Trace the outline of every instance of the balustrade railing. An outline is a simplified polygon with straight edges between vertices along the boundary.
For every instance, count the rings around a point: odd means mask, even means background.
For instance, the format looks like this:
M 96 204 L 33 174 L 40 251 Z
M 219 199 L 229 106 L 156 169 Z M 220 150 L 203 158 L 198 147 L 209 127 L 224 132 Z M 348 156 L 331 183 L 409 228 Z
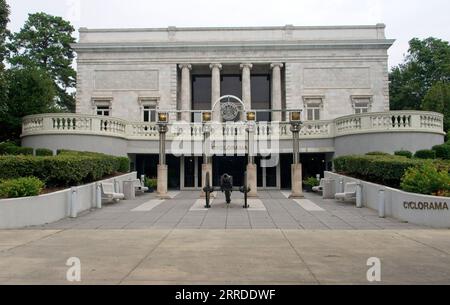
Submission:
M 304 122 L 300 134 L 301 138 L 331 138 L 344 135 L 352 134 L 389 131 L 411 131 L 443 133 L 443 116 L 439 113 L 412 111 L 393 111 L 384 113 L 370 113 L 348 116 L 329 121 L 310 121 Z M 25 117 L 23 121 L 23 136 L 38 134 L 54 133 L 68 134 L 73 133 L 105 135 L 121 137 L 131 139 L 159 140 L 157 123 L 131 122 L 110 117 L 95 116 L 78 114 L 45 114 Z M 265 123 L 261 122 L 255 125 L 255 139 L 265 139 L 269 137 L 273 138 L 288 139 L 292 138 L 289 122 L 281 122 Z M 247 125 L 243 122 L 222 124 L 213 122 L 210 127 L 210 134 L 212 138 L 245 138 L 247 131 Z M 198 123 L 192 124 L 177 122 L 170 125 L 168 138 L 181 137 L 188 137 L 194 140 L 202 140 L 204 133 L 204 126 Z

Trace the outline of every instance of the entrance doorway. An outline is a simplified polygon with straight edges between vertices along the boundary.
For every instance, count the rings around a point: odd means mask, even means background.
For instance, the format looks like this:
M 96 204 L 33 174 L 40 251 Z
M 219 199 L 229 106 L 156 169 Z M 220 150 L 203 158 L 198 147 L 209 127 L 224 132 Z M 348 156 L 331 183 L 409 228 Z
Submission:
M 226 173 L 233 176 L 233 182 L 234 186 L 242 186 L 244 182 L 243 178 L 246 170 L 247 162 L 247 158 L 242 156 L 243 157 L 235 156 L 230 157 L 218 156 L 214 156 L 213 159 L 213 185 L 217 187 L 220 186 L 220 177 Z

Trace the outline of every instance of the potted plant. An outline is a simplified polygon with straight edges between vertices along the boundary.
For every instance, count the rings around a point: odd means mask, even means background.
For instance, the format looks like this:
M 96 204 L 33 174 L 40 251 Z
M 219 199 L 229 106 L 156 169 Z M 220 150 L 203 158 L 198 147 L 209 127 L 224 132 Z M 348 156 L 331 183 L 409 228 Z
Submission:
M 316 180 L 318 179 L 314 177 L 310 177 L 303 181 L 303 184 L 306 192 L 312 192 L 313 187 L 318 186 L 320 185 L 320 181 Z
M 145 186 L 148 187 L 149 190 L 148 191 L 149 193 L 153 193 L 157 188 L 157 179 L 155 178 L 145 178 Z

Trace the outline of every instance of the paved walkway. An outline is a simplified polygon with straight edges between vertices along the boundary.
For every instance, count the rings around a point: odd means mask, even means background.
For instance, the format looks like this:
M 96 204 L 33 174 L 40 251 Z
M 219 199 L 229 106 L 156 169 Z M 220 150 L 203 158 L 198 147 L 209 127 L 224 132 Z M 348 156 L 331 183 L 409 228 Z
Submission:
M 86 213 L 75 219 L 66 219 L 45 226 L 15 230 L 0 230 L 0 284 L 69 284 L 66 279 L 68 268 L 65 262 L 75 256 L 81 260 L 81 284 L 367 284 L 368 259 L 374 257 L 381 259 L 381 284 L 450 284 L 450 231 L 422 228 L 392 219 L 381 219 L 370 209 L 358 209 L 352 204 L 323 200 L 318 195 L 308 194 L 304 200 L 290 200 L 280 191 L 260 192 L 260 199 L 250 200 L 250 210 L 243 209 L 241 195 L 235 193 L 232 206 L 225 205 L 223 195 L 219 193 L 210 210 L 205 210 L 197 192 L 172 193 L 173 199 L 163 201 L 148 193 L 133 201 L 125 201 Z
M 71 284 L 66 281 L 67 268 L 66 263 L 69 258 L 76 257 L 81 260 L 81 284 L 369 284 L 366 275 L 369 268 L 366 261 L 374 256 L 381 260 L 381 284 L 450 284 L 450 234 L 448 230 L 356 231 L 251 230 L 182 230 L 36 230 L 0 231 L 0 284 Z
M 290 200 L 281 191 L 259 191 L 259 199 L 250 200 L 250 210 L 243 209 L 243 195 L 239 193 L 233 193 L 233 202 L 230 206 L 226 205 L 224 195 L 219 193 L 212 204 L 212 209 L 204 209 L 205 200 L 199 198 L 199 192 L 171 192 L 175 198 L 168 200 L 158 200 L 154 194 L 147 194 L 139 197 L 133 201 L 123 201 L 117 204 L 106 205 L 100 210 L 93 210 L 75 219 L 67 219 L 40 227 L 44 229 L 287 229 L 310 230 L 390 230 L 419 229 L 421 227 L 388 218 L 380 219 L 375 211 L 366 208 L 358 209 L 351 203 L 343 203 L 332 200 L 324 200 L 316 194 L 306 194 L 305 200 Z

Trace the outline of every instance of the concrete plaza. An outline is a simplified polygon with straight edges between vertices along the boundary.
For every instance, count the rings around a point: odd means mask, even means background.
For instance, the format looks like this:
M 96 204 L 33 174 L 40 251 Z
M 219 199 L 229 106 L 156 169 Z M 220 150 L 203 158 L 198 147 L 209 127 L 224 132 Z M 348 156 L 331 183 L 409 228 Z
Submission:
M 196 192 L 174 193 L 175 199 L 160 202 L 151 195 L 140 196 L 136 201 L 126 201 L 83 215 L 76 219 L 68 219 L 42 227 L 0 231 L 0 284 L 66 284 L 67 260 L 73 256 L 81 260 L 81 284 L 369 284 L 366 277 L 368 269 L 367 260 L 374 256 L 381 260 L 381 284 L 450 284 L 450 232 L 446 230 L 434 230 L 398 222 L 392 219 L 380 219 L 370 209 L 356 209 L 354 205 L 325 201 L 314 195 L 307 195 L 307 199 L 299 201 L 288 200 L 280 191 L 260 193 L 260 202 L 254 200 L 249 210 L 242 209 L 239 202 L 227 208 L 220 193 L 211 210 L 203 211 Z M 235 202 L 241 195 L 235 194 Z

